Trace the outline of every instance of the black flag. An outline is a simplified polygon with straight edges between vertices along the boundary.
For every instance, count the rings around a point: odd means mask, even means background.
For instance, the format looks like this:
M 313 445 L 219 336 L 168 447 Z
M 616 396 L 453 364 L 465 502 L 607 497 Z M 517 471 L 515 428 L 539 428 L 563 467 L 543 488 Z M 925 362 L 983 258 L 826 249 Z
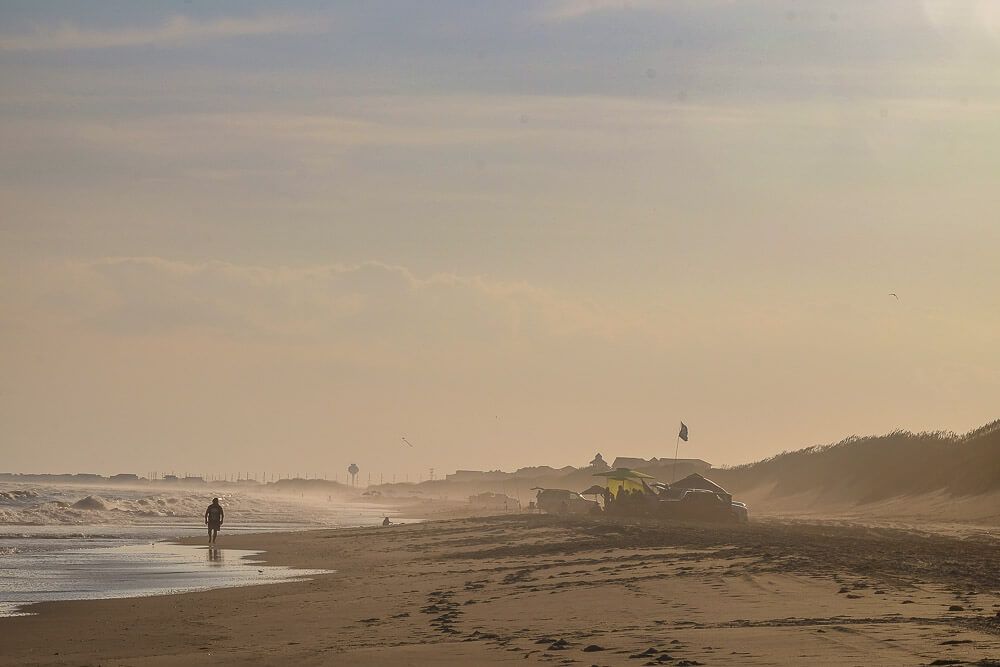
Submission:
M 688 428 L 682 421 L 681 423 L 680 430 L 678 436 L 682 441 L 688 442 Z

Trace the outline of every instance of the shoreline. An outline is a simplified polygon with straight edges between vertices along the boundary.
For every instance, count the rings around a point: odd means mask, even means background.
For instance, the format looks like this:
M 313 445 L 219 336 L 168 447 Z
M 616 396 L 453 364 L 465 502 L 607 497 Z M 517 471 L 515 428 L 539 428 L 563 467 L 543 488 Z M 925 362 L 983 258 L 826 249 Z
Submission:
M 16 578 L 9 590 L 0 594 L 0 619 L 37 614 L 39 605 L 68 602 L 81 602 L 111 599 L 140 599 L 247 586 L 266 585 L 299 580 L 328 572 L 282 566 L 266 563 L 261 550 L 236 548 L 216 549 L 205 544 L 177 539 L 162 539 L 152 543 L 135 543 L 117 546 L 87 547 L 28 556 L 31 560 L 44 559 L 45 564 L 34 571 L 35 585 L 43 588 L 18 591 Z M 69 579 L 71 588 L 52 588 L 48 581 L 67 581 L 74 571 L 87 571 L 91 576 Z M 18 564 L 4 563 L 8 570 L 17 568 Z M 32 585 L 32 578 L 22 579 Z
M 167 521 L 104 524 L 99 522 L 78 524 L 5 524 L 0 539 L 0 549 L 5 557 L 0 563 L 0 618 L 34 614 L 38 605 L 53 602 L 148 597 L 267 583 L 315 573 L 308 571 L 285 572 L 279 565 L 260 570 L 257 556 L 245 560 L 242 556 L 262 553 L 254 547 L 259 535 L 374 526 L 387 514 L 395 523 L 420 521 L 427 515 L 455 515 L 461 508 L 454 503 L 418 499 L 414 502 L 361 503 L 353 510 L 347 502 L 337 518 L 340 524 L 316 521 L 321 517 L 305 516 L 309 523 L 262 521 L 255 515 L 249 524 L 242 515 L 226 525 L 220 547 L 228 541 L 229 548 L 207 551 L 203 526 L 179 516 Z M 249 551 L 234 549 L 234 538 L 251 535 Z M 102 489 L 86 488 L 95 495 Z
M 763 521 L 743 528 L 685 524 L 655 526 L 518 514 L 400 524 L 387 529 L 366 527 L 225 536 L 219 548 L 264 551 L 258 558 L 270 566 L 336 570 L 299 581 L 151 597 L 41 603 L 32 608 L 38 615 L 0 619 L 0 665 L 88 664 L 96 654 L 104 665 L 233 664 L 326 664 L 345 658 L 361 664 L 482 664 L 577 661 L 581 664 L 644 664 L 632 656 L 654 648 L 656 664 L 767 664 L 810 661 L 836 664 L 927 664 L 936 659 L 1000 659 L 1000 557 L 993 541 L 921 534 L 903 530 Z M 204 540 L 184 537 L 179 544 L 204 547 Z

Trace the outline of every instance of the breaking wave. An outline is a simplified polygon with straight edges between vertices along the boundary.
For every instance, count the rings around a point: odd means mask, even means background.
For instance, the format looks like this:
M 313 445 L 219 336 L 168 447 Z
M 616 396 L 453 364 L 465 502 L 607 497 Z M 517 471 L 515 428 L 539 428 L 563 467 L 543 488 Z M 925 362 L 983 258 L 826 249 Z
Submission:
M 61 526 L 106 524 L 121 525 L 159 523 L 173 519 L 199 523 L 212 496 L 209 491 L 117 489 L 62 486 L 9 488 L 0 484 L 0 525 L 15 526 L 57 525 Z M 228 516 L 240 522 L 273 522 L 322 525 L 328 523 L 325 508 L 319 507 L 312 508 L 285 498 L 246 493 L 219 494 Z
M 29 489 L 15 489 L 11 490 L 0 490 L 0 505 L 31 501 L 33 499 L 38 497 L 38 493 Z

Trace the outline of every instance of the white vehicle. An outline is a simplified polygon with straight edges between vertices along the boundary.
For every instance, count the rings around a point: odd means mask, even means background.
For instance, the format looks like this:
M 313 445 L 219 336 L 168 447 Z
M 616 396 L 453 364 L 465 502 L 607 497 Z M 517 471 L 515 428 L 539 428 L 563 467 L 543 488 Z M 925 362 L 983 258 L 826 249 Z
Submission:
M 745 503 L 737 501 L 731 501 L 731 505 L 732 511 L 739 523 L 749 523 L 749 508 Z

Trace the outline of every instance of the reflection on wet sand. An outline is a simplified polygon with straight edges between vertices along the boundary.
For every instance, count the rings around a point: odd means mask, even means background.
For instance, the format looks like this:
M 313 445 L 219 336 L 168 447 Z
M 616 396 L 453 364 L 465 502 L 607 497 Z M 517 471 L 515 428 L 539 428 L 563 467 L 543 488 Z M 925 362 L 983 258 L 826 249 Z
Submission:
M 0 617 L 10 615 L 33 603 L 64 600 L 99 599 L 156 595 L 293 580 L 320 573 L 316 571 L 292 569 L 278 566 L 262 568 L 258 559 L 259 552 L 239 549 L 184 545 L 165 542 L 156 542 L 61 551 L 18 553 L 3 557 L 0 566 Z

